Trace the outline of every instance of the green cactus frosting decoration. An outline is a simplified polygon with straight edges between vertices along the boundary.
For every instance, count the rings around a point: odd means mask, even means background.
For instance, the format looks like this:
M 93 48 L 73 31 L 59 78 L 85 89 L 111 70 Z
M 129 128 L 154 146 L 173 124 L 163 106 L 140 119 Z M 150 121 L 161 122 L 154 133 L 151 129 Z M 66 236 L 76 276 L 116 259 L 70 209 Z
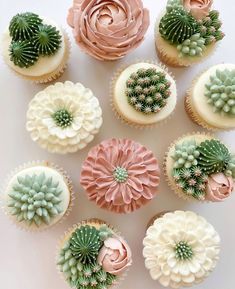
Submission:
M 205 42 L 206 40 L 199 34 L 201 33 L 197 33 L 193 35 L 188 39 L 187 39 L 181 44 L 177 46 L 177 50 L 179 51 L 179 57 L 192 56 L 192 57 L 197 56 L 201 56 L 205 47 Z
M 167 8 L 166 6 L 167 11 L 170 11 L 176 8 L 181 7 L 182 7 L 182 0 L 168 0 L 167 3 Z
M 100 250 L 105 240 L 113 235 L 113 231 L 105 225 L 101 225 L 98 229 L 93 226 L 87 225 L 83 225 L 77 228 L 72 234 L 72 235 L 68 241 L 67 240 L 59 253 L 57 264 L 60 270 L 64 275 L 67 281 L 71 287 L 79 289 L 106 289 L 110 287 L 116 283 L 117 277 L 118 276 L 105 272 L 101 266 L 97 262 L 97 258 Z
M 215 75 L 210 76 L 210 83 L 209 83 L 205 85 L 206 89 L 205 95 L 208 99 L 208 103 L 212 105 L 214 110 L 214 112 L 216 112 L 228 115 L 232 117 L 235 117 L 235 69 L 229 70 L 230 69 L 221 70 L 217 69 Z
M 59 49 L 61 42 L 61 36 L 59 31 L 54 27 L 50 25 L 40 25 L 38 30 L 35 34 L 32 39 L 32 42 L 35 47 L 40 55 L 51 55 L 55 53 L 55 51 Z
M 52 177 L 47 177 L 44 172 L 38 175 L 36 174 L 31 175 L 19 176 L 17 178 L 17 182 L 13 185 L 13 189 L 8 195 L 9 199 L 8 204 L 10 214 L 16 217 L 19 222 L 23 222 L 30 226 L 34 224 L 34 225 L 39 226 L 43 224 L 49 224 L 54 217 L 61 213 L 61 209 L 60 205 L 62 200 L 61 200 L 60 196 L 62 192 L 59 186 L 59 183 L 55 181 Z
M 39 57 L 38 53 L 37 52 L 32 44 L 29 40 L 25 40 L 21 41 L 13 41 L 9 47 L 10 59 L 14 64 L 22 68 L 27 68 L 35 64 L 37 61 Z
M 10 60 L 17 66 L 21 68 L 27 68 L 33 65 L 37 62 L 40 55 L 44 56 L 46 55 L 50 56 L 55 54 L 60 47 L 61 43 L 61 36 L 59 31 L 54 27 L 50 25 L 42 25 L 43 20 L 39 16 L 35 14 L 30 12 L 25 13 L 17 14 L 12 19 L 9 26 L 9 33 L 12 39 L 9 49 Z
M 128 99 L 129 104 L 136 110 L 146 114 L 156 113 L 160 111 L 167 103 L 167 99 L 170 95 L 170 89 L 171 83 L 167 80 L 165 72 L 158 71 L 154 68 L 150 68 L 146 69 L 138 69 L 136 72 L 132 73 L 126 82 L 126 95 Z

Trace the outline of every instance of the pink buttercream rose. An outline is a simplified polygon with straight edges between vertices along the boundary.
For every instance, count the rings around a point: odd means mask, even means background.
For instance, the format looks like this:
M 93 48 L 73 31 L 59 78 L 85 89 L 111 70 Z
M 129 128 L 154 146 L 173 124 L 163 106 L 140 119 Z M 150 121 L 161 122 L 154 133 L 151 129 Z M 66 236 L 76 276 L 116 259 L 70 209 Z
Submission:
M 131 251 L 127 243 L 122 238 L 118 237 L 110 237 L 104 241 L 104 244 L 99 253 L 98 258 L 98 262 L 106 272 L 107 272 L 114 275 L 119 275 L 121 274 L 131 265 L 132 261 L 131 255 Z
M 212 174 L 208 179 L 208 181 L 206 189 L 206 199 L 210 201 L 217 202 L 222 201 L 225 199 L 230 196 L 234 188 L 234 182 L 232 177 L 228 177 L 226 176 L 222 173 L 215 173 L 217 174 Z
M 70 8 L 67 20 L 68 24 L 72 27 L 74 36 L 77 42 L 84 51 L 99 60 L 113 60 L 118 59 L 124 56 L 129 52 L 139 46 L 143 39 L 149 25 L 149 14 L 148 10 L 143 8 L 143 4 L 141 0 L 102 0 L 74 0 L 72 8 Z
M 208 16 L 210 10 L 213 2 L 213 0 L 183 0 L 183 4 L 185 9 L 192 14 L 192 16 L 196 18 L 198 20 L 205 18 L 207 16 Z

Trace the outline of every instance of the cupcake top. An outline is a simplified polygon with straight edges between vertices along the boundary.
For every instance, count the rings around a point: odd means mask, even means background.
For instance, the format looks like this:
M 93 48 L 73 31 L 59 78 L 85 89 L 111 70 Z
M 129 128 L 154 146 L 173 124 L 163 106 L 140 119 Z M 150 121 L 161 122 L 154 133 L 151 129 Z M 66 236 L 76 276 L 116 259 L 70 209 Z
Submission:
M 86 88 L 80 83 L 75 84 L 67 80 L 65 83 L 58 83 L 49 86 L 45 89 L 36 94 L 36 95 L 29 104 L 27 115 L 27 122 L 26 127 L 34 141 L 38 142 L 41 147 L 46 149 L 51 152 L 64 154 L 70 152 L 75 152 L 80 149 L 82 149 L 93 140 L 95 134 L 97 134 L 102 124 L 102 111 L 99 105 L 99 101 L 93 94 L 91 90 Z
M 222 22 L 219 19 L 219 12 L 215 10 L 212 10 L 212 0 L 168 0 L 166 11 L 160 21 L 158 31 L 162 39 L 164 39 L 168 50 L 175 56 L 176 52 L 179 58 L 185 59 L 192 62 L 207 54 L 207 50 L 210 50 L 215 43 L 223 39 L 224 35 L 221 29 Z
M 119 114 L 127 121 L 141 125 L 150 125 L 162 121 L 172 113 L 176 105 L 176 98 L 177 94 L 175 81 L 171 75 L 165 69 L 156 64 L 144 62 L 140 62 L 129 66 L 119 74 L 113 84 L 113 103 Z
M 45 163 L 31 163 L 19 169 L 9 178 L 4 194 L 5 211 L 10 216 L 13 221 L 22 227 L 30 230 L 39 229 L 43 229 L 56 223 L 62 218 L 69 207 L 71 200 L 72 187 L 70 181 L 63 171 L 52 167 Z
M 235 157 L 221 141 L 211 136 L 200 134 L 194 134 L 179 139 L 175 144 L 171 146 L 166 159 L 166 172 L 170 182 L 176 188 L 176 192 L 185 199 L 192 199 L 205 201 L 219 202 L 224 200 L 229 197 L 234 190 L 235 186 Z
M 132 212 L 151 200 L 156 194 L 160 179 L 159 178 L 160 172 L 158 163 L 152 152 L 140 144 L 128 139 L 110 139 L 104 141 L 90 150 L 87 158 L 83 163 L 81 175 L 81 184 L 86 191 L 90 200 L 95 201 L 98 206 L 117 213 L 127 213 Z
M 108 0 L 104 1 L 92 0 L 73 0 L 73 6 L 70 8 L 67 20 L 68 24 L 72 27 L 74 36 L 81 49 L 93 57 L 99 60 L 115 60 L 121 58 L 140 45 L 149 26 L 149 11 L 143 7 L 143 4 L 141 0 L 134 0 L 130 1 L 126 0 Z
M 186 286 L 191 286 L 203 281 L 215 267 L 219 258 L 220 244 L 220 237 L 211 224 L 208 223 L 205 219 L 190 211 L 177 211 L 164 214 L 162 217 L 156 219 L 152 225 L 148 229 L 143 242 L 144 247 L 143 254 L 145 258 L 145 266 L 150 272 L 152 278 L 159 281 L 164 287 L 179 288 Z
M 211 126 L 217 128 L 224 129 L 228 129 L 235 128 L 235 64 L 220 64 L 212 67 L 203 73 L 196 81 L 194 86 L 193 86 L 191 95 L 192 95 L 191 101 L 193 106 L 200 118 L 204 120 Z
M 26 12 L 15 15 L 11 20 L 7 31 L 3 34 L 2 41 L 2 53 L 6 62 L 13 70 L 22 75 L 33 77 L 42 76 L 53 72 L 59 65 L 62 61 L 65 53 L 65 40 L 63 32 L 59 26 L 52 21 L 41 17 L 34 13 L 30 12 Z
M 96 289 L 105 288 L 109 288 L 117 284 L 121 277 L 132 264 L 131 250 L 126 241 L 115 232 L 113 228 L 111 228 L 102 221 L 94 219 L 95 220 L 89 220 L 77 225 L 75 229 L 67 233 L 60 246 L 57 263 L 60 271 L 65 276 L 66 280 L 72 288 L 80 289 L 81 288 L 87 289 L 92 288 Z

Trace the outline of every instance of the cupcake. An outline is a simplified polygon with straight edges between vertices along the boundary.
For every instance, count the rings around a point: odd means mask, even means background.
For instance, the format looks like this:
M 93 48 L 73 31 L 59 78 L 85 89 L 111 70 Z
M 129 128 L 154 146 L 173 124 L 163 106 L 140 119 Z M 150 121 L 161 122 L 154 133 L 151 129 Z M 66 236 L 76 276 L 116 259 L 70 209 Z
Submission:
M 26 164 L 18 168 L 9 176 L 5 187 L 2 193 L 4 211 L 16 225 L 27 230 L 32 231 L 45 229 L 57 223 L 67 216 L 71 208 L 73 201 L 73 189 L 71 181 L 65 171 L 50 163 L 45 161 L 39 161 Z
M 151 126 L 163 121 L 171 115 L 175 109 L 177 93 L 175 81 L 169 72 L 165 68 L 157 64 L 144 62 L 140 62 L 131 65 L 117 72 L 113 79 L 111 88 L 113 108 L 117 113 L 118 117 L 131 125 L 138 127 L 146 127 Z
M 129 213 L 139 208 L 153 199 L 157 192 L 160 180 L 160 171 L 157 159 L 154 156 L 152 152 L 140 144 L 128 139 L 110 139 L 104 141 L 90 150 L 86 159 L 83 164 L 82 168 L 80 181 L 83 188 L 86 190 L 89 200 L 93 201 L 100 207 L 116 213 Z
M 43 18 L 36 14 L 31 12 L 26 12 L 15 15 L 11 20 L 7 30 L 3 34 L 1 46 L 2 46 L 2 53 L 5 63 L 18 75 L 25 79 L 40 83 L 44 83 L 55 80 L 62 75 L 66 67 L 70 51 L 70 45 L 68 36 L 62 28 L 52 21 L 46 18 Z
M 176 192 L 178 196 L 188 200 L 194 200 L 218 202 L 225 200 L 231 195 L 235 187 L 235 155 L 231 153 L 227 147 L 219 140 L 214 138 L 214 136 L 200 133 L 195 133 L 180 138 L 171 145 L 166 155 L 165 164 L 165 173 L 170 186 Z
M 58 83 L 49 86 L 45 89 L 36 94 L 29 104 L 27 115 L 27 121 L 26 128 L 30 133 L 32 140 L 38 143 L 43 148 L 48 150 L 49 152 L 62 154 L 75 152 L 83 148 L 94 139 L 94 136 L 98 133 L 102 123 L 102 111 L 100 107 L 99 102 L 90 89 L 86 88 L 80 83 L 75 84 L 67 80 L 65 83 Z
M 106 222 L 96 219 L 89 219 L 91 220 L 84 221 L 74 226 L 66 232 L 59 245 L 57 256 L 57 264 L 59 272 L 60 272 L 70 286 L 70 287 L 79 289 L 81 288 L 86 289 L 95 288 L 93 289 L 110 288 L 119 283 L 127 270 L 131 265 L 132 261 L 131 250 L 126 241 L 111 227 Z
M 220 237 L 211 224 L 207 222 L 204 218 L 190 211 L 176 211 L 166 213 L 160 216 L 156 216 L 154 221 L 147 230 L 146 235 L 143 241 L 144 248 L 143 253 L 145 260 L 145 266 L 148 269 L 153 280 L 158 280 L 162 286 L 170 288 L 179 288 L 192 286 L 202 282 L 214 269 L 219 258 L 220 246 Z
M 229 130 L 235 128 L 235 64 L 220 64 L 211 67 L 199 76 L 193 83 L 185 98 L 185 107 L 188 114 L 193 121 L 205 128 L 211 130 Z
M 69 10 L 67 20 L 68 24 L 73 30 L 74 37 L 77 43 L 84 52 L 99 60 L 108 60 L 108 61 L 120 59 L 140 45 L 144 39 L 144 36 L 149 26 L 149 11 L 143 7 L 143 4 L 141 0 L 108 0 L 104 1 L 96 0 L 74 0 L 73 5 Z
M 213 53 L 217 45 L 217 42 L 223 39 L 224 35 L 221 29 L 222 24 L 219 18 L 219 12 L 215 10 L 212 10 L 212 4 L 213 0 L 202 0 L 198 1 L 192 0 L 168 0 L 166 10 L 160 19 L 156 24 L 155 35 L 155 41 L 157 53 L 161 61 L 171 66 L 180 67 L 187 67 L 204 60 L 207 57 Z

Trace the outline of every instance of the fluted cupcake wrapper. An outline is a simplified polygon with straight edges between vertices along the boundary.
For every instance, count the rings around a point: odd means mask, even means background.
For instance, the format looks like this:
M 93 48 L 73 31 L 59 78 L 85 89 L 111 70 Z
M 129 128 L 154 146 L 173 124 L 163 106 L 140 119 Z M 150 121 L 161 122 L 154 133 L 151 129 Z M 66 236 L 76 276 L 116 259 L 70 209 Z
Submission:
M 63 272 L 60 269 L 58 263 L 58 258 L 60 250 L 62 249 L 64 245 L 69 239 L 74 231 L 82 226 L 88 225 L 93 226 L 97 227 L 95 228 L 99 228 L 103 225 L 105 225 L 117 236 L 121 236 L 120 232 L 115 228 L 111 225 L 104 221 L 98 218 L 91 218 L 82 221 L 76 224 L 75 224 L 64 232 L 64 233 L 60 238 L 58 242 L 56 247 L 55 262 L 57 269 L 58 272 L 60 276 L 66 283 L 68 285 Z M 118 276 L 118 277 L 114 284 L 109 287 L 109 289 L 117 289 L 126 277 L 128 273 L 129 269 L 129 266 L 122 275 Z
M 52 227 L 62 223 L 69 215 L 71 211 L 74 204 L 75 197 L 73 185 L 71 180 L 66 171 L 53 163 L 46 161 L 41 161 L 37 160 L 39 161 L 34 161 L 26 163 L 18 167 L 11 172 L 7 177 L 1 189 L 1 196 L 0 203 L 3 210 L 5 214 L 17 228 L 21 229 L 28 232 L 39 232 L 47 230 Z M 15 217 L 10 214 L 6 204 L 6 200 L 7 196 L 6 197 L 5 191 L 10 181 L 16 174 L 25 169 L 30 168 L 35 166 L 43 166 L 51 168 L 55 170 L 62 175 L 67 186 L 70 194 L 70 197 L 69 204 L 66 210 L 59 220 L 55 223 L 47 225 L 46 224 L 38 227 L 35 225 L 29 226 L 22 221 L 23 222 L 18 222 Z
M 165 152 L 163 167 L 164 174 L 169 187 L 172 189 L 177 196 L 187 201 L 202 202 L 209 202 L 206 200 L 198 200 L 195 198 L 191 196 L 186 194 L 183 190 L 178 188 L 176 184 L 171 178 L 168 173 L 167 168 L 167 161 L 170 156 L 171 149 L 175 147 L 175 145 L 181 141 L 183 141 L 186 137 L 195 136 L 202 136 L 215 139 L 217 138 L 212 134 L 203 132 L 195 132 L 193 133 L 189 133 L 184 135 L 180 137 L 170 144 L 166 153 Z
M 169 116 L 162 120 L 152 124 L 143 125 L 132 122 L 128 119 L 124 117 L 124 116 L 118 108 L 114 101 L 114 88 L 117 80 L 123 71 L 131 65 L 136 64 L 141 62 L 156 65 L 163 69 L 166 73 L 170 75 L 174 81 L 176 81 L 173 75 L 163 63 L 157 62 L 153 60 L 149 60 L 137 59 L 136 60 L 130 63 L 126 64 L 124 64 L 117 69 L 113 75 L 110 82 L 110 93 L 109 91 L 110 97 L 110 103 L 112 110 L 117 118 L 124 124 L 128 125 L 134 128 L 142 130 L 143 129 L 153 129 L 160 126 L 164 125 L 174 116 L 176 108 L 174 108 L 174 109 Z

